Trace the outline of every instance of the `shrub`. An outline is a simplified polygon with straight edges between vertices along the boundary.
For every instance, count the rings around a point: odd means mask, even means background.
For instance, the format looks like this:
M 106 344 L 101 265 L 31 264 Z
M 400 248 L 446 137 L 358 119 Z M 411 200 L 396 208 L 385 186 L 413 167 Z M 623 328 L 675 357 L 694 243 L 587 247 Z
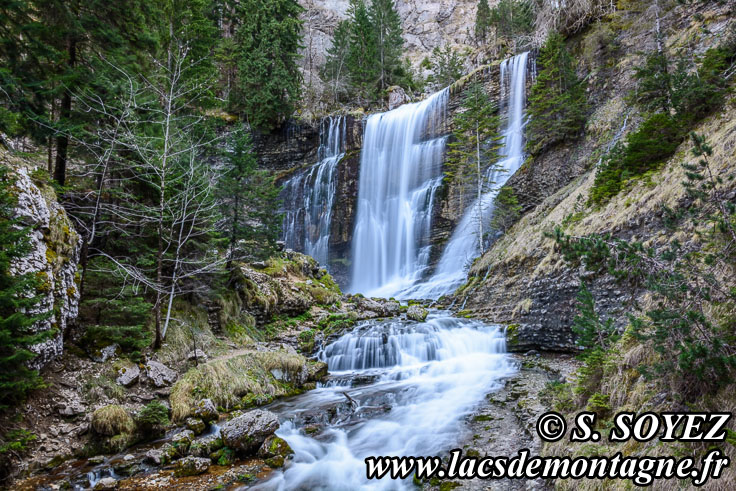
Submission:
M 159 401 L 153 401 L 145 406 L 137 415 L 135 419 L 139 432 L 145 437 L 155 438 L 163 433 L 165 428 L 170 424 L 168 413 L 168 408 Z
M 98 409 L 92 414 L 91 425 L 95 432 L 100 435 L 109 436 L 113 436 L 123 434 L 132 434 L 136 428 L 135 422 L 131 416 L 123 407 L 116 405 L 109 405 Z

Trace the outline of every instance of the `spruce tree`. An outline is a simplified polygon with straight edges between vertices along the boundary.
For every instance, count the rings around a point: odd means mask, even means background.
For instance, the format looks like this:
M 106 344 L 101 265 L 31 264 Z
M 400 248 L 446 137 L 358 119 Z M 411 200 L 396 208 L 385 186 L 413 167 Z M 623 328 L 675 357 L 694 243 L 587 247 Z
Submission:
M 21 401 L 28 391 L 38 387 L 42 384 L 38 371 L 28 368 L 27 363 L 37 356 L 27 348 L 43 341 L 52 335 L 51 331 L 34 332 L 33 325 L 45 317 L 31 313 L 40 300 L 37 290 L 42 279 L 34 273 L 14 274 L 13 267 L 14 262 L 23 257 L 29 252 L 28 230 L 13 214 L 18 199 L 13 194 L 14 181 L 6 165 L 0 163 L 0 410 Z
M 332 38 L 332 46 L 327 49 L 327 53 L 325 65 L 321 68 L 321 77 L 332 85 L 333 101 L 338 102 L 341 94 L 347 90 L 347 86 L 349 82 L 348 63 L 348 59 L 350 44 L 350 31 L 351 27 L 349 21 L 343 20 L 338 23 Z
M 373 0 L 369 9 L 369 19 L 373 26 L 378 65 L 378 86 L 382 91 L 395 81 L 397 72 L 401 70 L 401 57 L 403 50 L 403 44 L 402 31 L 400 19 L 395 7 L 393 0 Z
M 302 39 L 301 30 L 303 22 L 298 17 L 304 9 L 294 0 L 244 0 L 234 5 L 235 15 L 239 23 L 235 31 L 235 43 L 239 60 L 237 90 L 233 92 L 231 99 L 231 107 L 238 111 L 242 111 L 251 125 L 262 130 L 271 130 L 291 116 L 301 96 L 301 74 L 297 63 Z
M 476 42 L 480 42 L 484 43 L 486 41 L 491 21 L 491 11 L 487 0 L 479 0 L 477 7 L 475 26 L 475 34 Z
M 256 156 L 253 151 L 251 136 L 246 130 L 242 129 L 233 136 L 232 149 L 225 157 L 225 164 L 218 182 L 218 202 L 224 219 L 222 234 L 227 238 L 228 246 L 226 270 L 233 272 L 233 262 L 245 259 L 259 259 L 267 256 L 275 250 L 275 244 L 280 232 L 281 217 L 277 211 L 279 206 L 279 188 L 267 171 L 258 169 Z
M 482 196 L 494 183 L 486 177 L 496 168 L 500 136 L 498 132 L 499 120 L 496 109 L 480 82 L 474 81 L 467 87 L 463 101 L 462 112 L 458 113 L 454 119 L 453 141 L 448 145 L 446 175 L 461 185 L 471 185 L 475 188 L 477 205 L 479 251 L 484 252 L 484 234 L 482 206 Z
M 463 63 L 461 58 L 457 51 L 447 46 L 441 48 L 437 47 L 433 49 L 432 55 L 429 61 L 432 72 L 429 80 L 439 87 L 447 87 L 463 76 Z
M 555 32 L 547 40 L 540 50 L 537 61 L 538 73 L 537 79 L 532 87 L 529 102 L 530 121 L 527 127 L 527 149 L 535 155 L 550 146 L 568 139 L 577 138 L 583 130 L 586 118 L 587 106 L 584 86 L 575 73 L 572 59 L 565 46 L 563 37 Z
M 363 0 L 352 0 L 348 11 L 350 26 L 350 34 L 348 58 L 348 65 L 353 86 L 361 97 L 371 100 L 375 95 L 376 89 L 380 75 L 379 56 L 377 49 L 376 31 L 371 20 L 368 8 Z

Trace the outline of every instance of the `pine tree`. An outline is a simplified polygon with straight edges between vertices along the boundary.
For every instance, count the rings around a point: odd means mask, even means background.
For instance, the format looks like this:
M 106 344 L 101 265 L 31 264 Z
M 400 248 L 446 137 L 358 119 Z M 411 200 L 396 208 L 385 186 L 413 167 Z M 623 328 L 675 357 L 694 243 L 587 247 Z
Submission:
M 403 43 L 401 22 L 393 0 L 373 0 L 369 9 L 369 18 L 374 30 L 378 65 L 378 87 L 383 90 L 393 83 L 396 78 L 396 72 L 401 70 L 401 57 L 403 50 Z
M 226 155 L 225 165 L 218 183 L 218 201 L 224 220 L 223 234 L 228 239 L 228 248 L 226 269 L 232 273 L 233 262 L 238 260 L 263 258 L 275 250 L 275 244 L 280 232 L 281 217 L 277 212 L 279 205 L 278 195 L 280 190 L 267 171 L 258 169 L 257 160 L 253 151 L 251 138 L 249 133 L 242 129 L 235 134 L 232 151 Z M 244 248 L 239 245 L 244 242 Z
M 374 97 L 380 75 L 379 56 L 377 49 L 376 30 L 371 21 L 368 8 L 363 0 L 352 0 L 348 11 L 350 26 L 350 34 L 348 58 L 348 66 L 353 86 L 361 97 L 370 99 Z
M 346 19 L 338 23 L 332 38 L 332 46 L 327 49 L 326 64 L 322 67 L 321 74 L 323 80 L 331 82 L 334 102 L 338 102 L 340 95 L 346 91 L 349 82 L 348 63 L 350 36 L 350 23 Z
M 475 26 L 475 34 L 476 42 L 484 43 L 487 38 L 488 32 L 491 22 L 491 11 L 487 0 L 479 0 L 477 7 Z
M 482 197 L 494 183 L 486 177 L 492 171 L 498 169 L 495 165 L 497 160 L 500 136 L 498 132 L 499 120 L 497 109 L 492 103 L 481 84 L 476 81 L 468 85 L 463 101 L 463 110 L 454 119 L 453 141 L 449 144 L 446 175 L 462 185 L 473 185 L 476 191 L 479 250 L 483 253 L 485 240 L 483 228 Z
M 492 230 L 506 233 L 511 226 L 520 218 L 522 207 L 519 203 L 518 199 L 511 186 L 503 186 L 499 191 L 494 201 L 493 213 L 490 226 Z
M 527 41 L 522 38 L 532 32 L 534 19 L 534 9 L 529 0 L 502 0 L 490 11 L 488 24 L 495 29 L 496 43 L 513 43 L 512 49 L 515 53 L 518 49 L 521 41 Z M 526 45 L 528 43 L 524 42 L 522 44 Z
M 234 8 L 239 24 L 235 31 L 235 41 L 239 60 L 237 90 L 233 92 L 230 103 L 232 108 L 243 112 L 251 125 L 262 130 L 271 130 L 291 116 L 301 96 L 301 75 L 297 62 L 302 39 L 301 30 L 303 22 L 298 18 L 303 9 L 295 0 L 244 0 L 235 4 Z
M 457 51 L 448 46 L 445 46 L 441 48 L 437 47 L 433 49 L 432 55 L 429 60 L 430 66 L 432 73 L 429 80 L 437 86 L 442 88 L 450 85 L 459 79 L 463 74 L 463 63 L 461 58 Z
M 586 118 L 587 104 L 583 83 L 577 78 L 571 57 L 566 49 L 563 37 L 555 32 L 547 40 L 540 50 L 537 61 L 538 73 L 537 79 L 532 87 L 529 102 L 530 121 L 527 127 L 527 147 L 531 153 L 536 154 L 548 147 L 567 139 L 577 138 L 583 130 Z
M 37 356 L 27 348 L 43 341 L 52 335 L 51 331 L 34 332 L 32 327 L 37 321 L 42 320 L 43 316 L 30 313 L 41 299 L 36 293 L 40 280 L 33 272 L 20 275 L 14 274 L 13 267 L 14 262 L 23 257 L 29 252 L 28 230 L 14 215 L 14 208 L 18 200 L 12 193 L 14 182 L 7 168 L 3 163 L 0 167 L 0 410 L 21 401 L 28 391 L 41 386 L 42 381 L 37 370 L 28 369 L 27 363 Z

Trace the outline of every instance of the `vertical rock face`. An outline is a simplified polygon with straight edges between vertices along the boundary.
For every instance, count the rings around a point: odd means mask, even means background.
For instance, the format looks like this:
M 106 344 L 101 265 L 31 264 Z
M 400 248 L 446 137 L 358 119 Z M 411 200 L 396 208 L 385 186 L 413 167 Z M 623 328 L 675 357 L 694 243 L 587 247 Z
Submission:
M 33 273 L 39 280 L 40 284 L 38 293 L 42 299 L 35 307 L 33 313 L 48 313 L 49 317 L 37 323 L 33 328 L 37 332 L 55 330 L 54 336 L 40 344 L 32 346 L 31 350 L 39 354 L 31 363 L 33 368 L 41 368 L 60 355 L 63 349 L 63 334 L 69 321 L 77 317 L 79 298 L 77 269 L 81 247 L 81 239 L 74 229 L 63 207 L 56 200 L 52 190 L 39 188 L 31 179 L 27 168 L 21 167 L 14 170 L 16 181 L 14 190 L 17 194 L 18 202 L 14 212 L 24 226 L 29 227 L 30 253 L 13 264 L 12 269 L 13 274 Z

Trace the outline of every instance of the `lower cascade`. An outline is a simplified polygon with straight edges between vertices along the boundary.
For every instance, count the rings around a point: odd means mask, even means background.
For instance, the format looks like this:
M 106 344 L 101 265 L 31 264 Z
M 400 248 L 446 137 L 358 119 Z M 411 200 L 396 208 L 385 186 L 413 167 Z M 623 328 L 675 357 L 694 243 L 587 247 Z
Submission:
M 277 435 L 286 440 L 295 452 L 293 460 L 287 467 L 256 487 L 263 490 L 324 489 L 412 489 L 411 480 L 399 481 L 389 479 L 367 480 L 364 458 L 371 456 L 420 456 L 439 455 L 456 445 L 462 433 L 462 422 L 489 392 L 499 388 L 501 379 L 512 374 L 515 368 L 505 353 L 505 339 L 501 329 L 472 320 L 455 318 L 444 312 L 432 312 L 425 322 L 393 320 L 385 321 L 369 321 L 324 348 L 318 356 L 329 364 L 330 383 L 292 400 L 275 403 L 268 408 L 280 415 L 282 423 Z M 315 420 L 327 425 L 317 433 L 309 436 L 303 428 Z

